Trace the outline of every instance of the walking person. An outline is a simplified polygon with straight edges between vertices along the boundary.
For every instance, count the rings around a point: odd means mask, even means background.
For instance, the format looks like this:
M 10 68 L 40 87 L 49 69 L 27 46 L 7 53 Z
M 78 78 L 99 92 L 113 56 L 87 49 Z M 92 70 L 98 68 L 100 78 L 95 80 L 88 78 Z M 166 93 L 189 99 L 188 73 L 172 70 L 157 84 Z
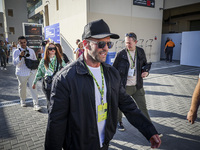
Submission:
M 168 61 L 172 62 L 173 53 L 173 49 L 175 46 L 174 41 L 173 43 L 172 39 L 171 39 L 166 43 L 164 51 L 166 54 L 166 63 Z
M 0 41 L 0 56 L 1 66 L 1 70 L 8 70 L 6 69 L 6 65 L 8 54 L 7 47 L 5 46 L 3 41 L 1 39 Z
M 55 73 L 66 65 L 64 61 L 63 62 L 62 57 L 58 49 L 55 44 L 50 42 L 50 43 L 47 44 L 45 49 L 44 58 L 42 58 L 38 67 L 38 68 L 32 87 L 34 89 L 36 89 L 36 85 L 37 81 L 45 77 L 54 75 Z M 47 89 L 46 90 L 44 80 L 43 83 L 42 89 L 46 97 L 47 101 L 47 108 L 49 111 L 50 94 L 50 89 Z
M 107 53 L 110 48 L 112 48 L 113 44 L 110 40 L 110 38 L 117 39 L 120 37 L 116 34 L 110 33 L 110 30 L 107 24 L 102 19 L 95 21 L 86 24 L 82 37 L 85 49 L 84 54 L 80 56 L 77 60 L 66 67 L 56 75 L 53 81 L 51 99 L 51 104 L 48 121 L 45 143 L 45 149 L 48 150 L 62 149 L 73 150 L 107 150 L 110 142 L 116 132 L 118 107 L 124 112 L 129 122 L 139 130 L 151 143 L 151 148 L 159 148 L 161 141 L 153 124 L 143 115 L 129 95 L 127 95 L 123 87 L 120 83 L 120 76 L 117 70 L 113 67 L 105 63 Z
M 9 42 L 5 41 L 5 45 L 7 48 L 7 57 L 6 62 L 9 63 L 10 52 L 12 47 L 12 46 Z
M 135 33 L 131 32 L 125 35 L 125 42 L 126 48 L 117 53 L 116 57 L 114 61 L 113 66 L 119 71 L 121 78 L 121 79 L 123 86 L 126 90 L 127 94 L 128 94 L 133 97 L 135 101 L 139 108 L 147 118 L 149 121 L 150 119 L 146 105 L 145 92 L 143 86 L 143 78 L 144 78 L 148 76 L 149 72 L 143 72 L 141 68 L 147 64 L 146 56 L 143 49 L 139 47 L 136 46 L 137 42 L 137 37 Z M 125 129 L 122 122 L 122 113 L 119 109 L 118 116 L 118 130 L 120 131 L 124 131 Z
M 32 70 L 27 67 L 25 63 L 25 57 L 32 60 L 37 60 L 34 50 L 28 47 L 27 46 L 27 41 L 25 37 L 23 36 L 21 36 L 18 38 L 19 48 L 14 51 L 13 54 L 13 63 L 16 67 L 16 69 L 15 73 L 17 77 L 19 85 L 18 90 L 19 90 L 20 102 L 22 107 L 25 107 L 26 105 L 25 101 L 26 97 L 27 82 L 33 99 L 33 104 L 34 110 L 38 111 L 42 108 L 39 105 L 38 101 L 38 97 L 37 90 L 32 88 L 31 86 L 35 77 L 36 71 L 37 70 Z
M 54 44 L 56 45 L 63 59 L 66 64 L 70 63 L 70 62 L 66 54 L 64 52 L 63 54 L 62 46 L 58 43 Z

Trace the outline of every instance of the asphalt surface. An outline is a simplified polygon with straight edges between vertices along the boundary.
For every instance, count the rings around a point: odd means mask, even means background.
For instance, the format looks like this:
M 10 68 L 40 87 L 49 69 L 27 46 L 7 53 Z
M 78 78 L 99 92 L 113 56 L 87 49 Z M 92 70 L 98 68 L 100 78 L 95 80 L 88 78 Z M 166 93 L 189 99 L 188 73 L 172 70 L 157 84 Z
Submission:
M 189 109 L 193 92 L 197 82 L 200 71 L 200 67 L 183 66 L 179 65 L 179 62 L 167 63 L 164 60 L 159 62 L 153 63 L 150 74 L 144 81 L 144 86 L 146 93 L 147 106 L 153 123 L 159 132 L 163 134 L 161 147 L 158 149 L 165 150 L 200 150 L 200 120 L 199 117 L 193 126 L 186 120 L 186 116 Z M 16 150 L 37 149 L 44 149 L 44 142 L 47 120 L 48 116 L 47 114 L 45 97 L 41 89 L 41 82 L 39 82 L 38 87 L 39 103 L 42 107 L 41 112 L 34 111 L 32 101 L 29 90 L 27 90 L 27 107 L 23 108 L 19 105 L 18 87 L 18 83 L 14 72 L 15 68 L 12 64 L 8 64 L 6 71 L 0 69 L 0 150 L 7 150 L 12 149 Z M 129 123 L 125 117 L 123 117 L 123 122 L 126 129 L 124 132 L 117 131 L 113 139 L 110 143 L 109 150 L 146 150 L 150 149 L 150 143 L 131 125 Z M 198 111 L 198 118 L 200 115 L 200 111 Z

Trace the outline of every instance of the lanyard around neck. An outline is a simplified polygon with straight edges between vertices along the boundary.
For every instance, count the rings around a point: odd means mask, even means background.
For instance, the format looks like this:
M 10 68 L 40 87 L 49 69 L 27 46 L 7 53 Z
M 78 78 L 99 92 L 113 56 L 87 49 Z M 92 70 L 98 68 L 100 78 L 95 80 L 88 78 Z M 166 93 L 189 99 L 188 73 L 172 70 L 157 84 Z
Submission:
M 54 62 L 52 66 L 52 62 L 50 62 L 50 67 L 53 71 L 54 72 L 55 67 L 56 59 L 52 61 Z M 54 58 L 53 57 L 53 59 L 54 59 Z
M 101 104 L 103 105 L 104 104 L 103 100 L 104 94 L 104 82 L 103 69 L 102 65 L 100 65 L 101 72 L 102 82 L 102 89 L 100 89 L 100 87 L 96 79 L 90 70 L 86 63 L 84 64 L 87 66 L 89 73 L 93 78 L 96 84 L 101 95 Z
M 135 55 L 134 60 L 132 57 L 129 50 L 127 49 L 129 55 L 131 60 L 131 68 L 132 70 L 135 66 L 135 62 L 137 55 L 137 50 L 135 48 Z

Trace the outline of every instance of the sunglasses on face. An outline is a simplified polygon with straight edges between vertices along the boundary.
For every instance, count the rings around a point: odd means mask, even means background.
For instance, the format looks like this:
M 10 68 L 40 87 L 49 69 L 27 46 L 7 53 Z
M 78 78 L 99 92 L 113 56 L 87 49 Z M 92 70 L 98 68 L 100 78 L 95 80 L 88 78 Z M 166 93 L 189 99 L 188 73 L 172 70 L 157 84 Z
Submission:
M 102 49 L 103 48 L 104 48 L 107 43 L 108 48 L 111 49 L 113 47 L 114 43 L 110 41 L 108 42 L 102 41 L 96 42 L 91 40 L 87 40 L 90 41 L 98 46 L 98 48 Z
M 48 50 L 50 51 L 55 50 L 56 52 L 56 47 L 49 47 Z

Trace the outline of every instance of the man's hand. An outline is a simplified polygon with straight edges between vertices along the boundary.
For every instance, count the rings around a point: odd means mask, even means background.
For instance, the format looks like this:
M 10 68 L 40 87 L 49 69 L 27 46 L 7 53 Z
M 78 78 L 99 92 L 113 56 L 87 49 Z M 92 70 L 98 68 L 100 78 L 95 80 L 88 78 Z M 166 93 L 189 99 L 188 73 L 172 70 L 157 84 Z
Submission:
M 161 140 L 159 136 L 158 135 L 158 134 L 154 135 L 150 138 L 151 145 L 151 148 L 159 148 L 161 144 Z
M 149 73 L 147 72 L 143 72 L 141 75 L 142 79 L 143 78 L 147 77 Z
M 187 119 L 190 123 L 191 121 L 191 124 L 195 124 L 194 123 L 197 117 L 197 113 L 194 112 L 190 110 L 187 115 Z
M 19 57 L 20 61 L 25 54 L 25 51 L 21 51 Z
M 21 51 L 20 53 L 20 57 L 21 55 L 22 57 L 25 55 L 25 51 Z

